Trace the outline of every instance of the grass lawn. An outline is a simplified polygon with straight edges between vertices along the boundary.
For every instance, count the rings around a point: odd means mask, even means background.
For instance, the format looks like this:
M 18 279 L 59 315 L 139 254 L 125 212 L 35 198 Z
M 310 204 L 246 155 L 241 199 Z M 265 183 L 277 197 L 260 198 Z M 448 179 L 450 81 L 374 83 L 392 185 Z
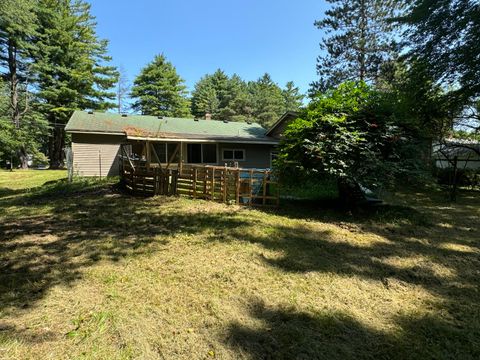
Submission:
M 350 214 L 312 204 L 287 205 L 275 210 L 255 210 L 195 200 L 161 197 L 144 199 L 118 194 L 109 182 L 78 181 L 73 184 L 50 181 L 66 177 L 66 172 L 46 171 L 0 172 L 0 359 L 333 359 L 480 359 L 480 192 L 462 192 L 456 204 L 447 203 L 441 194 L 420 192 L 395 196 L 393 204 L 373 211 Z

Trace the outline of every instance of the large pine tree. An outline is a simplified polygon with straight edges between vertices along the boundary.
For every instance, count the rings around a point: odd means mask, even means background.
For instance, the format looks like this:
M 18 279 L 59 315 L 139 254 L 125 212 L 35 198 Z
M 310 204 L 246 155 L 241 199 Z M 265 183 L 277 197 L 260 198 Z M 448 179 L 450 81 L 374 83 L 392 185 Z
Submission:
M 304 97 L 300 92 L 299 88 L 295 86 L 294 81 L 288 81 L 284 89 L 282 89 L 282 94 L 284 101 L 284 112 L 291 111 L 298 111 L 302 105 Z
M 252 98 L 253 116 L 255 120 L 265 127 L 268 127 L 274 123 L 284 112 L 284 101 L 281 88 L 273 81 L 268 73 L 266 73 L 255 82 L 249 82 L 249 88 Z
M 99 39 L 96 33 L 96 25 L 94 17 L 90 14 L 90 5 L 82 0 L 38 0 L 38 16 L 39 24 L 38 37 L 36 43 L 38 50 L 35 56 L 35 69 L 38 74 L 38 94 L 41 99 L 41 110 L 47 117 L 52 128 L 49 143 L 50 166 L 54 168 L 63 167 L 63 149 L 65 145 L 65 137 L 64 126 L 73 110 L 80 109 L 88 109 L 105 110 L 116 106 L 112 101 L 115 97 L 115 92 L 111 90 L 117 80 L 118 74 L 115 67 L 107 65 L 111 59 L 107 54 L 107 41 Z
M 142 114 L 147 115 L 174 117 L 190 117 L 189 101 L 187 98 L 187 91 L 182 78 L 178 75 L 174 66 L 162 55 L 155 56 L 154 60 L 141 70 L 140 74 L 136 78 L 132 87 L 131 96 L 135 100 L 131 107 Z
M 347 80 L 374 81 L 378 76 L 382 63 L 389 59 L 391 55 L 397 51 L 397 45 L 394 38 L 394 26 L 390 19 L 397 15 L 403 1 L 399 0 L 326 0 L 333 5 L 325 14 L 324 19 L 315 22 L 315 26 L 326 33 L 320 45 L 323 52 L 317 59 L 317 72 L 320 78 L 312 84 L 311 92 L 322 91 L 334 87 Z
M 35 2 L 31 0 L 1 0 L 0 5 L 0 68 L 3 69 L 2 77 L 6 84 L 1 84 L 2 97 L 9 100 L 2 110 L 2 117 L 0 127 L 0 145 L 4 152 L 15 153 L 22 168 L 28 168 L 28 155 L 36 154 L 39 143 L 37 137 L 39 133 L 37 129 L 44 127 L 40 117 L 32 109 L 31 100 L 32 96 L 29 92 L 29 83 L 32 79 L 31 64 L 31 55 L 35 48 L 32 42 L 37 30 L 37 18 L 34 10 Z
M 192 113 L 197 117 L 203 117 L 206 113 L 210 113 L 214 119 L 219 119 L 235 121 L 242 121 L 247 119 L 248 115 L 248 106 L 245 105 L 248 103 L 248 93 L 246 83 L 236 74 L 230 77 L 219 68 L 215 73 L 206 75 L 199 80 L 195 85 L 195 89 L 192 93 Z

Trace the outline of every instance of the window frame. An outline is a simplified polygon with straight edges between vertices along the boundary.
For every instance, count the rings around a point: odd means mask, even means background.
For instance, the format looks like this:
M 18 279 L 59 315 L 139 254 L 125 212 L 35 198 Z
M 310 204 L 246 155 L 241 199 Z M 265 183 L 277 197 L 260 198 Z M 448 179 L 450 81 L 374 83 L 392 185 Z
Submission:
M 246 149 L 236 148 L 222 148 L 222 161 L 244 162 L 246 161 Z M 232 151 L 233 157 L 233 159 L 226 159 L 224 155 L 225 151 Z M 235 159 L 235 151 L 241 151 L 243 154 L 243 158 L 241 159 Z

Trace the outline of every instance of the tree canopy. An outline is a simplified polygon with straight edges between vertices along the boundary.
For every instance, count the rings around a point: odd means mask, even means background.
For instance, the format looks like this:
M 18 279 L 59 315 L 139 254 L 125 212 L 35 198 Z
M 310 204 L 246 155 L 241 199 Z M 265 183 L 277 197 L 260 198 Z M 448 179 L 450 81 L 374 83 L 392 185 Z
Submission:
M 275 122 L 281 114 L 288 110 L 296 111 L 302 106 L 303 96 L 292 81 L 288 82 L 284 89 L 280 88 L 267 73 L 255 81 L 246 82 L 235 74 L 230 77 L 223 71 L 219 69 L 215 73 L 206 75 L 197 82 L 192 93 L 192 113 L 197 117 L 203 117 L 206 113 L 210 113 L 214 119 L 221 119 L 233 121 L 255 121 L 267 127 Z
M 348 80 L 361 81 L 373 81 L 377 79 L 382 64 L 399 50 L 395 40 L 393 23 L 386 20 L 396 16 L 402 2 L 397 0 L 327 0 L 333 6 L 325 12 L 325 17 L 315 22 L 316 27 L 324 31 L 326 35 L 322 40 L 320 47 L 323 53 L 317 58 L 317 72 L 320 78 L 313 83 L 311 92 L 324 91 L 341 83 Z
M 409 41 L 410 57 L 428 64 L 428 69 L 437 81 L 456 90 L 456 96 L 461 96 L 467 98 L 475 98 L 480 96 L 480 2 L 473 0 L 446 0 L 442 1 L 428 0 L 417 0 L 411 2 L 405 16 L 400 18 L 400 22 L 407 27 L 406 36 Z
M 152 62 L 142 69 L 140 73 L 135 79 L 131 91 L 131 95 L 134 100 L 132 108 L 142 114 L 147 115 L 175 117 L 189 117 L 190 113 L 189 102 L 187 98 L 187 93 L 186 86 L 183 79 L 178 75 L 174 66 L 162 54 L 156 56 Z

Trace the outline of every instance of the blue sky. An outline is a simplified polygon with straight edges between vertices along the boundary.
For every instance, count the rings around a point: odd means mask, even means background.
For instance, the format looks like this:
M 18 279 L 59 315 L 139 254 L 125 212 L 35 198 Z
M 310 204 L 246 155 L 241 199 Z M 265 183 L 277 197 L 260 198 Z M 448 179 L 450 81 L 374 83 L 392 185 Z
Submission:
M 123 65 L 131 81 L 142 67 L 152 60 L 155 54 L 162 53 L 176 66 L 178 73 L 185 79 L 190 91 L 199 78 L 220 68 L 231 74 L 236 73 L 246 80 L 255 80 L 268 71 L 274 80 L 282 86 L 289 80 L 293 80 L 303 93 L 308 90 L 308 85 L 316 76 L 315 67 L 316 57 L 319 53 L 319 43 L 323 33 L 312 25 L 314 21 L 322 17 L 327 5 L 322 0 L 182 0 L 117 0 L 113 1 L 91 0 L 93 14 L 97 19 L 98 36 L 110 40 L 109 51 L 116 66 Z

